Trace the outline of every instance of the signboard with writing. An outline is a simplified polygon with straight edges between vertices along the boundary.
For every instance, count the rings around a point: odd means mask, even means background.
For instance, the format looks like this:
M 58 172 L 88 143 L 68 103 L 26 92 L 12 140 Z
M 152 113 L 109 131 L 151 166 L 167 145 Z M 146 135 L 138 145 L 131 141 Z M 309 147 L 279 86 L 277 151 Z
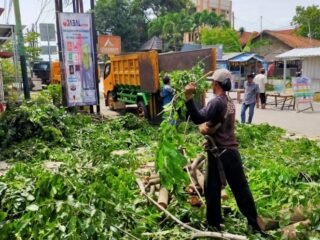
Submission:
M 311 79 L 307 77 L 303 76 L 301 77 L 297 77 L 292 79 L 292 85 L 294 97 L 295 97 L 297 101 L 302 102 L 306 102 L 308 103 L 313 100 L 313 93 L 311 87 Z
M 292 79 L 292 82 L 293 94 L 295 98 L 296 108 L 297 112 L 301 112 L 310 109 L 313 111 L 313 104 L 312 106 L 313 100 L 313 92 L 311 87 L 312 81 L 310 78 L 303 76 L 301 77 L 297 77 Z M 308 103 L 309 107 L 303 109 L 299 109 L 299 104 L 303 104 L 304 105 Z
M 97 96 L 96 81 L 94 61 L 93 59 L 94 55 L 93 40 L 91 28 L 92 25 L 91 14 L 75 13 L 59 13 L 59 18 L 63 59 L 63 67 L 65 78 L 65 91 L 67 102 L 67 106 L 97 105 Z
M 112 55 L 116 55 L 121 54 L 121 37 L 119 36 L 103 35 L 99 35 L 98 37 L 99 53 L 101 54 Z

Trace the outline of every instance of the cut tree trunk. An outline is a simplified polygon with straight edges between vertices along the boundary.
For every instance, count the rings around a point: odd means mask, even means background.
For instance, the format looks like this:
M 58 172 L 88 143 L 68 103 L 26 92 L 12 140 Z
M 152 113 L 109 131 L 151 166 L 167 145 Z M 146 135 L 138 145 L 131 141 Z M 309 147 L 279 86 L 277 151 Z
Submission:
M 310 219 L 303 221 L 292 224 L 287 226 L 282 230 L 283 234 L 283 239 L 291 240 L 292 239 L 297 239 L 299 230 L 297 229 L 301 227 L 306 227 L 310 225 L 311 223 Z
M 169 199 L 169 193 L 167 189 L 163 187 L 162 187 L 159 192 L 158 203 L 160 205 L 164 208 L 167 208 Z

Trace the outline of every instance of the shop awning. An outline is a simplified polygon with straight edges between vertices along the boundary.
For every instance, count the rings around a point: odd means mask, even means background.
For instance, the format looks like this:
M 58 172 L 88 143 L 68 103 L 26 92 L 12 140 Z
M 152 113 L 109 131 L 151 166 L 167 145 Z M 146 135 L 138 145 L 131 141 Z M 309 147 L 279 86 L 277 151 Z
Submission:
M 299 48 L 301 49 L 296 48 L 281 54 L 276 56 L 277 58 L 284 59 L 296 59 L 310 57 L 319 57 L 320 55 L 320 47 L 316 48 Z
M 242 54 L 237 56 L 229 60 L 231 62 L 246 62 L 250 60 L 250 59 L 254 59 L 260 62 L 265 62 L 265 60 L 261 57 L 253 53 L 244 53 Z

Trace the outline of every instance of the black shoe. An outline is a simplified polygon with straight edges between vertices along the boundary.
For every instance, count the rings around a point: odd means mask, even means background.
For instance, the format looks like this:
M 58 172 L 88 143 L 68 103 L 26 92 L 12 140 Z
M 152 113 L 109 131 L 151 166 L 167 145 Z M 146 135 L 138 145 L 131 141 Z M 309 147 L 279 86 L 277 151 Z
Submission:
M 252 233 L 253 234 L 257 234 L 265 238 L 269 237 L 270 235 L 263 231 L 258 227 L 253 227 L 252 225 L 248 225 L 248 231 Z

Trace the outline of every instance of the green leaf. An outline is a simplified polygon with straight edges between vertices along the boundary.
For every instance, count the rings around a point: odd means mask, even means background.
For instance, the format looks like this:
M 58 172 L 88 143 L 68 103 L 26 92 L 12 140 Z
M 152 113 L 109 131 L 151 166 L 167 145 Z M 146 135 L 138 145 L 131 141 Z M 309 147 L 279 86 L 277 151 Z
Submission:
M 26 210 L 31 211 L 38 211 L 39 207 L 38 205 L 34 204 L 27 206 Z
M 7 216 L 7 213 L 5 212 L 0 211 L 0 222 L 5 220 Z

